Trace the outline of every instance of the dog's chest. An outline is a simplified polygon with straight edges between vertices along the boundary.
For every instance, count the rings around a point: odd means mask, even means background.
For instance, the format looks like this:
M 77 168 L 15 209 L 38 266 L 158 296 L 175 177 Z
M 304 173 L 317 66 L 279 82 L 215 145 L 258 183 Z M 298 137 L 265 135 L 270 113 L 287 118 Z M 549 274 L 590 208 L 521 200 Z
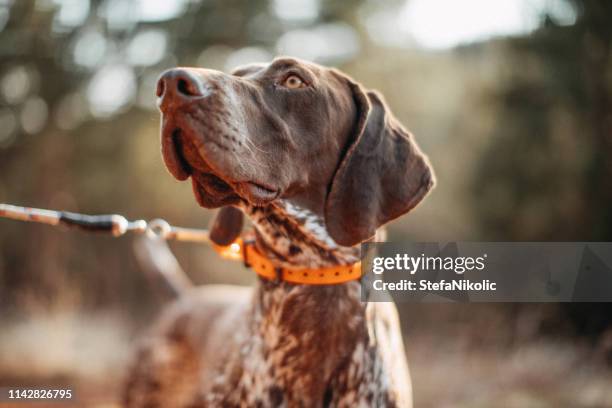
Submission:
M 308 385 L 309 380 L 308 375 L 294 371 L 290 367 L 278 367 L 278 355 L 264 353 L 254 341 L 248 351 L 248 357 L 244 362 L 243 373 L 236 383 L 226 382 L 224 378 L 207 397 L 205 406 L 237 407 L 242 406 L 287 407 L 352 407 L 371 406 L 392 407 L 397 406 L 393 391 L 389 387 L 389 381 L 383 368 L 383 362 L 377 354 L 376 348 L 363 342 L 358 344 L 346 365 L 333 374 L 322 392 L 312 394 Z M 287 384 L 286 380 L 293 380 L 292 384 Z
M 321 293 L 321 297 L 338 300 L 324 306 L 334 310 L 342 321 L 325 321 L 316 304 L 320 299 L 311 293 L 288 291 L 282 287 L 265 291 L 254 304 L 253 319 L 250 323 L 251 333 L 241 344 L 237 353 L 221 367 L 212 390 L 204 398 L 207 406 L 233 406 L 308 407 L 331 406 L 337 407 L 370 406 L 394 406 L 384 362 L 366 327 L 362 306 L 351 296 L 342 296 L 338 293 Z M 299 311 L 292 307 L 294 300 L 306 309 Z M 354 292 L 356 285 L 350 285 L 345 290 Z M 298 331 L 292 324 L 300 325 Z
M 334 392 L 330 395 L 329 406 L 336 407 L 393 407 L 397 406 L 394 390 L 390 388 L 390 383 L 385 365 L 376 347 L 366 340 L 357 345 L 347 366 L 342 368 L 330 383 L 330 388 Z

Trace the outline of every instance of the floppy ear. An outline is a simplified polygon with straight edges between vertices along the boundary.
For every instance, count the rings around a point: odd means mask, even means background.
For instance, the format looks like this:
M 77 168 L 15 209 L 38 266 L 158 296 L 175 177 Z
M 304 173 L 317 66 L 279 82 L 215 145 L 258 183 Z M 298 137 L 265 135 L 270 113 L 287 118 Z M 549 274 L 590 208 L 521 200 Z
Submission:
M 351 246 L 373 237 L 377 228 L 409 211 L 417 205 L 434 185 L 434 175 L 427 158 L 419 149 L 410 133 L 405 130 L 393 116 L 382 99 L 377 93 L 364 91 L 361 86 L 348 79 L 357 109 L 357 117 L 354 131 L 332 181 L 325 205 L 325 218 L 327 228 L 332 238 L 340 245 Z
M 241 233 L 243 226 L 243 212 L 236 208 L 231 206 L 221 207 L 211 222 L 209 236 L 211 241 L 217 245 L 224 246 L 231 244 Z

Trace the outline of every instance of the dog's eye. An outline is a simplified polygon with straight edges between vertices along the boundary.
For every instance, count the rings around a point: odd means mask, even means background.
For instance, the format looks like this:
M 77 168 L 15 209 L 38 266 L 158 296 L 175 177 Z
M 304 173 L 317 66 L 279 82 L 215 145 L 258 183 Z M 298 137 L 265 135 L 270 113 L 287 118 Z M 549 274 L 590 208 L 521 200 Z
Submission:
M 304 87 L 306 86 L 305 82 L 298 76 L 293 74 L 289 76 L 282 82 L 282 86 L 283 86 L 289 89 L 295 89 Z

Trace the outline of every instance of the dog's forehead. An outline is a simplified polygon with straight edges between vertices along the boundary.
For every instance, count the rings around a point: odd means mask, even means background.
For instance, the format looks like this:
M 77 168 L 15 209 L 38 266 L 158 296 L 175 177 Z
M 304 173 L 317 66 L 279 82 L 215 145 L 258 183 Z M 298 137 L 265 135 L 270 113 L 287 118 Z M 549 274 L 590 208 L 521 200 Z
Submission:
M 295 58 L 289 57 L 280 57 L 273 60 L 269 65 L 268 70 L 275 71 L 282 71 L 287 70 L 293 68 L 305 68 L 311 70 L 315 72 L 321 71 L 325 68 L 315 63 L 306 61 Z
M 279 57 L 268 63 L 254 63 L 238 67 L 231 73 L 234 75 L 244 77 L 262 77 L 273 76 L 293 69 L 299 72 L 304 72 L 305 71 L 318 77 L 324 76 L 326 72 L 330 71 L 329 69 L 315 63 L 302 60 L 297 58 L 287 57 Z

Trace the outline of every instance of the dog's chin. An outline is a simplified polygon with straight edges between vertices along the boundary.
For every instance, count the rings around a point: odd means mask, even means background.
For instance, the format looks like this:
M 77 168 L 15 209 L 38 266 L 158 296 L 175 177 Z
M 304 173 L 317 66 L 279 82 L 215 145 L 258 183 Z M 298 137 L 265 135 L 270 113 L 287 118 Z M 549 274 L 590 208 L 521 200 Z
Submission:
M 237 205 L 242 202 L 252 206 L 263 206 L 269 204 L 280 196 L 280 192 L 265 187 L 260 184 L 252 182 L 240 182 L 229 184 L 224 181 L 212 173 L 192 173 L 192 186 L 194 195 L 199 205 L 205 208 L 216 208 L 229 205 Z
M 260 206 L 268 204 L 280 196 L 280 190 L 263 183 L 252 181 L 236 181 L 227 176 L 223 176 L 224 172 L 216 170 L 210 165 L 207 159 L 200 154 L 186 134 L 177 128 L 170 129 L 166 128 L 162 130 L 162 153 L 166 166 L 171 174 L 179 181 L 183 181 L 190 177 L 192 178 L 192 187 L 195 198 L 199 205 L 205 208 L 216 208 L 229 205 L 238 205 L 241 201 L 253 206 Z
M 192 187 L 195 198 L 198 204 L 203 207 L 211 209 L 229 205 L 236 205 L 241 201 L 240 198 L 231 187 L 231 186 L 215 175 L 211 173 L 192 173 Z
M 280 197 L 280 190 L 269 187 L 259 183 L 249 181 L 247 182 L 235 183 L 235 188 L 240 197 L 253 206 L 263 206 L 270 203 Z

